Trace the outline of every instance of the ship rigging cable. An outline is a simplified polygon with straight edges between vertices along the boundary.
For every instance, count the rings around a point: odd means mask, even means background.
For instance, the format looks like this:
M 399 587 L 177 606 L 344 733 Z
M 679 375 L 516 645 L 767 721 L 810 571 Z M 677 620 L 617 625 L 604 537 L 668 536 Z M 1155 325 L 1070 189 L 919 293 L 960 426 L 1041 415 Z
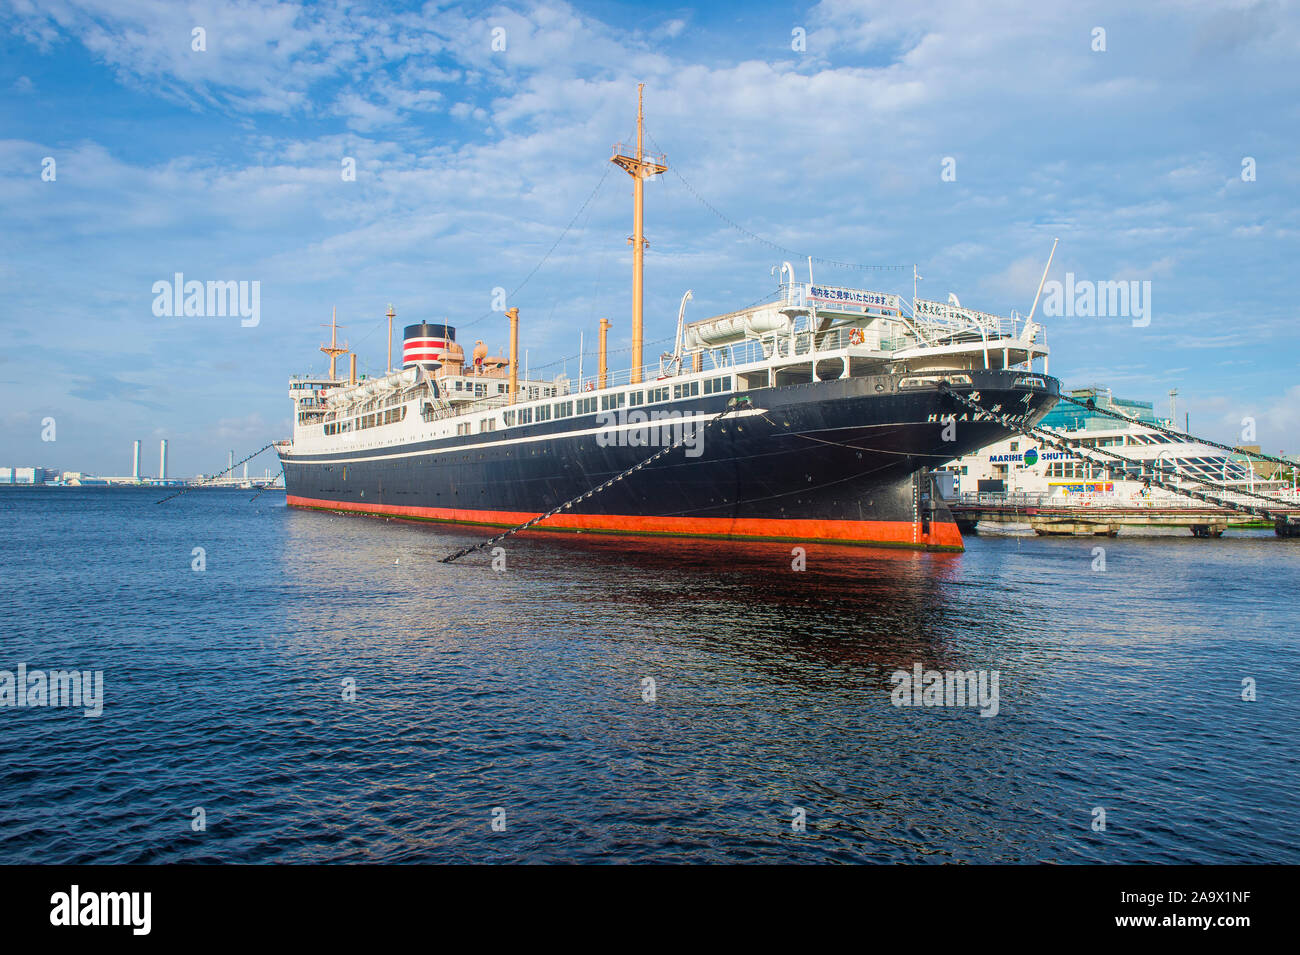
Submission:
M 600 351 L 585 351 L 581 353 L 556 359 L 541 365 L 534 366 L 532 370 L 536 372 L 543 371 L 555 365 L 571 361 L 576 361 L 580 358 L 597 358 Z M 775 296 L 783 293 L 783 289 L 779 288 L 772 292 L 767 293 L 751 303 L 735 311 L 745 311 L 771 299 Z M 672 335 L 646 342 L 644 346 L 649 347 L 675 341 L 675 336 Z M 606 354 L 613 355 L 631 352 L 631 346 L 607 349 Z
M 862 271 L 903 271 L 907 266 L 897 265 L 870 265 L 844 262 L 812 256 L 783 247 L 745 228 L 723 213 L 705 199 L 681 174 L 674 165 L 671 170 L 693 197 L 718 218 L 731 228 L 753 240 L 787 256 L 804 261 L 810 258 L 814 262 L 838 268 Z M 665 152 L 647 131 L 646 135 L 657 152 L 661 154 Z
M 1062 394 L 1061 399 L 1088 410 L 1130 423 L 1135 423 L 1179 440 L 1203 444 L 1223 450 L 1252 457 L 1291 468 L 1296 467 L 1296 462 L 1262 453 L 1227 445 L 1173 430 L 1154 423 L 1136 422 L 1133 418 L 1096 406 L 1095 400 L 1091 398 L 1084 402 Z
M 613 167 L 606 168 L 595 188 L 545 254 L 513 291 L 508 294 L 507 301 L 512 300 L 541 268 L 548 260 L 582 214 L 596 197 Z M 473 326 L 497 313 L 497 310 L 491 310 L 458 326 L 463 329 Z M 385 326 L 386 318 L 373 325 L 353 346 L 354 350 L 378 329 Z
M 547 261 L 600 191 L 610 172 L 614 167 L 608 164 L 595 188 L 581 206 L 552 245 L 530 272 L 523 279 L 515 289 L 508 294 L 507 301 L 511 300 L 520 292 Z M 490 310 L 482 315 L 461 325 L 460 328 L 468 328 L 496 314 L 495 310 Z
M 1256 515 L 1277 522 L 1292 524 L 1291 515 L 1281 511 L 1273 511 L 1183 487 L 1156 476 L 1156 472 L 1165 473 L 1165 468 L 1151 468 L 1144 462 L 1100 448 L 1079 448 L 1061 439 L 1053 433 L 1034 426 L 1014 421 L 1011 416 L 991 411 L 973 399 L 958 393 L 946 381 L 939 384 L 940 389 L 962 404 L 1001 423 L 1007 428 L 1036 439 L 1060 451 L 1095 451 L 1118 460 L 1128 466 L 1136 465 L 1146 481 L 1168 491 L 1228 509 Z M 1087 458 L 1118 479 L 1132 472 L 1092 458 Z M 1286 504 L 1263 495 L 1227 488 L 1221 488 L 1231 492 L 1259 498 L 1274 504 Z M 1219 490 L 1215 483 L 1183 474 L 1188 481 Z
M 694 432 L 659 450 L 655 454 L 580 495 L 491 539 L 471 545 L 441 559 L 440 563 L 450 563 L 470 553 L 493 545 L 508 537 L 525 530 L 607 489 L 617 482 L 677 449 L 696 436 Z M 730 398 L 726 408 L 703 425 L 702 431 L 707 429 L 727 415 L 740 408 L 750 406 L 750 399 L 746 396 Z
M 809 441 L 826 445 L 846 448 L 860 453 L 866 451 L 876 454 L 881 454 L 908 457 L 936 458 L 944 461 L 951 460 L 951 454 L 930 453 L 913 451 L 897 451 L 881 448 L 874 448 L 851 444 L 845 442 L 831 441 L 797 432 L 793 432 L 792 436 L 802 438 Z M 760 416 L 780 432 L 777 423 L 764 412 L 760 412 Z

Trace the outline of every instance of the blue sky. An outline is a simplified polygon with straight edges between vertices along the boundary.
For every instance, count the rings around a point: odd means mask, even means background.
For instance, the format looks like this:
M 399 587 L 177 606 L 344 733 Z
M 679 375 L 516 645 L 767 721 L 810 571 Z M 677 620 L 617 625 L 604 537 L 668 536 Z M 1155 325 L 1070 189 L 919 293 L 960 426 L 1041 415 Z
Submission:
M 466 343 L 505 344 L 505 318 L 489 313 L 493 287 L 517 288 L 595 190 L 595 196 L 551 255 L 515 296 L 532 368 L 577 354 L 580 329 L 591 343 L 599 317 L 612 318 L 611 348 L 629 344 L 631 181 L 608 162 L 611 144 L 633 135 L 636 82 L 646 82 L 647 128 L 674 170 L 647 186 L 647 358 L 672 331 L 681 292 L 694 289 L 688 319 L 747 305 L 776 287 L 769 269 L 786 257 L 719 220 L 682 182 L 743 228 L 804 256 L 907 268 L 870 273 L 815 266 L 817 281 L 911 294 L 911 263 L 922 273 L 921 294 L 990 311 L 1027 313 L 1053 237 L 1061 238 L 1051 277 L 1152 282 L 1152 322 L 1142 329 L 1123 318 L 1044 318 L 1055 373 L 1069 385 L 1100 383 L 1165 408 L 1173 386 L 1196 431 L 1235 442 L 1248 415 L 1266 448 L 1300 451 L 1296 261 L 1300 222 L 1300 16 L 1293 5 L 1265 2 L 1056 4 L 992 2 L 651 5 L 640 3 L 398 4 L 192 3 L 151 0 L 0 1 L 0 323 L 0 463 L 129 473 L 131 440 L 143 440 L 147 470 L 156 471 L 157 439 L 168 437 L 173 475 L 193 475 L 289 433 L 288 374 L 324 368 L 321 327 L 335 305 L 364 370 L 383 369 L 385 305 L 395 303 L 399 323 L 448 319 Z M 152 286 L 179 271 L 189 279 L 261 282 L 261 324 L 243 328 L 237 318 L 157 318 Z M 56 419 L 57 441 L 41 442 L 43 418 Z M 356 159 L 356 181 L 342 180 L 342 158 Z M 54 182 L 41 179 L 46 156 L 56 160 Z M 941 179 L 945 156 L 955 160 L 955 181 Z M 1255 181 L 1242 181 L 1243 158 L 1254 159 Z M 493 29 L 505 30 L 506 50 L 492 50 Z M 193 50 L 194 28 L 205 30 L 206 50 Z M 806 50 L 792 49 L 793 30 L 806 32 Z

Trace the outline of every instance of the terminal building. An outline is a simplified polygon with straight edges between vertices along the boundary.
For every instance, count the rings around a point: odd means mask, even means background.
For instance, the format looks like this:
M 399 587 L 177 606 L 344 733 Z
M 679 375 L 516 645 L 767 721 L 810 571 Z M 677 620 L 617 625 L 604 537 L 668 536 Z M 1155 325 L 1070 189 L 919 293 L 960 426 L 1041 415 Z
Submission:
M 1202 478 L 1237 490 L 1290 489 L 1291 480 L 1261 480 L 1246 456 L 1231 453 L 1200 443 L 1190 436 L 1181 441 L 1155 429 L 1180 430 L 1171 419 L 1157 417 L 1151 402 L 1116 397 L 1107 389 L 1097 387 L 1069 390 L 1070 397 L 1082 402 L 1092 400 L 1095 407 L 1126 416 L 1126 422 L 1062 400 L 1044 417 L 1039 427 L 1052 431 L 1082 453 L 1063 451 L 1018 434 L 955 460 L 941 469 L 952 474 L 956 494 L 1025 494 L 1079 501 L 1096 497 L 1145 500 L 1168 493 L 1153 490 L 1145 476 L 1149 470 L 1160 471 L 1176 483 L 1196 486 L 1193 479 Z M 1134 461 L 1134 465 L 1120 464 L 1101 455 L 1085 453 L 1088 448 L 1114 448 L 1114 452 Z M 1099 464 L 1107 459 L 1120 468 L 1118 473 Z

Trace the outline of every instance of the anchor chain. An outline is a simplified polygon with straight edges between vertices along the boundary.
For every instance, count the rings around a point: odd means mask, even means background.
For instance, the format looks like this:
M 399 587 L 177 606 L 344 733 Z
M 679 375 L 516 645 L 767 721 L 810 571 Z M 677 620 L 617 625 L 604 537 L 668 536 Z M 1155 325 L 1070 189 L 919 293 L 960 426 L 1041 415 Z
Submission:
M 450 563 L 473 552 L 493 545 L 510 536 L 528 529 L 562 511 L 567 509 L 604 491 L 617 482 L 677 449 L 695 437 L 696 431 L 689 436 L 685 435 L 678 441 L 661 449 L 646 459 L 580 495 L 491 539 L 471 545 L 441 559 L 440 563 Z M 748 396 L 730 398 L 725 409 L 703 425 L 700 431 L 704 431 L 727 415 L 743 407 L 749 407 L 751 402 Z

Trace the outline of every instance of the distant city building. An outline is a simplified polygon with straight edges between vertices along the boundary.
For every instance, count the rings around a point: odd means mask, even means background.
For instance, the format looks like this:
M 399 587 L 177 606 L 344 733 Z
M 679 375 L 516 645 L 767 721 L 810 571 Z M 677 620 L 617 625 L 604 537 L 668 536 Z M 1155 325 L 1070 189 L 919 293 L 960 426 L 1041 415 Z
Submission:
M 1267 480 L 1292 480 L 1292 476 L 1300 462 L 1300 456 L 1294 455 L 1288 455 L 1284 452 L 1279 452 L 1275 457 L 1283 458 L 1294 463 L 1289 466 L 1258 459 L 1248 459 L 1250 465 L 1253 469 L 1257 477 Z M 1257 445 L 1241 445 L 1242 450 L 1257 453 L 1262 452 L 1262 446 Z
M 0 485 L 26 485 L 43 484 L 49 481 L 58 480 L 59 472 L 55 469 L 48 469 L 40 467 L 0 467 Z

